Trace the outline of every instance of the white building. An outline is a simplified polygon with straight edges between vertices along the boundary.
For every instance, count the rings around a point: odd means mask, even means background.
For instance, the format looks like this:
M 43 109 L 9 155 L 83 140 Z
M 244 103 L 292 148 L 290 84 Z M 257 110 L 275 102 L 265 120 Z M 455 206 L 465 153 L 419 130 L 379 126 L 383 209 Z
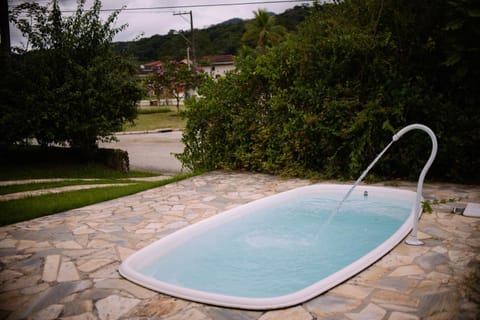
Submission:
M 216 78 L 221 76 L 225 76 L 227 72 L 235 69 L 234 62 L 234 55 L 213 55 L 211 56 L 205 56 L 199 59 L 198 63 L 198 67 L 202 69 L 205 73 L 210 75 Z

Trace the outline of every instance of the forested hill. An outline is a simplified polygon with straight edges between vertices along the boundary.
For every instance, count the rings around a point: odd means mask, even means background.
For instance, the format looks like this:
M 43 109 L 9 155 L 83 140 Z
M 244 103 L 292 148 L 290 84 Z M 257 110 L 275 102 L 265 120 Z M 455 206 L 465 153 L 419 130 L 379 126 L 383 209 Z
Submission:
M 185 58 L 187 54 L 187 44 L 185 39 L 180 35 L 171 30 L 167 35 L 155 35 L 151 37 L 129 42 L 118 42 L 114 43 L 114 48 L 131 56 L 139 62 L 145 62 L 159 60 L 167 60 L 171 59 L 178 60 Z M 241 38 L 245 30 L 245 23 L 248 21 L 236 18 L 209 27 L 204 29 L 195 29 L 195 45 L 197 57 L 209 55 L 231 54 L 235 55 L 241 46 Z M 276 16 L 277 23 L 284 26 L 289 31 L 293 31 L 300 22 L 304 20 L 309 11 L 309 6 L 296 6 Z M 190 40 L 190 32 L 184 32 L 183 36 Z

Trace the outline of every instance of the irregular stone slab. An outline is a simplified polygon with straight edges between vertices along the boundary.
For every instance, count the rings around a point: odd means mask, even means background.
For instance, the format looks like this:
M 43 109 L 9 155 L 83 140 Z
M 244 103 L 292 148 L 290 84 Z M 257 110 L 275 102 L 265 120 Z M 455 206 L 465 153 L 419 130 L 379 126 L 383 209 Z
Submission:
M 26 295 L 22 295 L 19 291 L 15 290 L 17 291 L 11 291 L 0 294 L 0 315 L 2 311 L 7 311 L 11 312 L 16 311 L 20 309 L 22 309 L 26 302 L 27 304 L 31 298 L 31 297 Z
M 55 247 L 61 249 L 71 249 L 69 250 L 76 249 L 82 249 L 83 247 L 75 241 L 71 240 L 69 241 L 65 241 L 57 242 L 55 243 Z
M 372 265 L 372 266 L 366 269 L 353 278 L 353 283 L 357 284 L 361 284 L 368 287 L 371 286 L 372 281 L 375 281 L 381 278 L 386 275 L 389 271 L 388 269 L 376 266 L 377 265 Z
M 93 301 L 91 300 L 82 300 L 76 299 L 64 305 L 63 317 L 64 316 L 70 316 L 84 314 L 88 313 L 93 312 Z
M 133 315 L 137 317 L 150 319 L 155 318 L 159 318 L 163 319 L 170 315 L 176 314 L 185 309 L 191 304 L 187 301 L 167 296 L 158 296 L 158 295 L 146 301 L 145 301 L 143 305 L 136 308 Z
M 353 299 L 331 295 L 323 295 L 308 302 L 304 305 L 308 310 L 321 318 L 323 316 L 330 313 L 342 313 L 353 310 L 359 306 L 361 302 L 360 300 Z
M 384 268 L 396 267 L 410 264 L 413 262 L 414 258 L 413 256 L 391 255 L 386 255 L 379 261 L 375 264 L 377 265 Z
M 31 230 L 12 230 L 11 234 L 15 239 L 20 240 L 30 240 L 39 242 L 42 241 L 66 241 L 73 240 L 73 235 L 67 226 L 63 225 L 51 227 L 49 227 L 48 224 L 31 233 Z
M 120 279 L 121 277 L 118 271 L 118 264 L 114 263 L 111 264 L 101 268 L 94 272 L 92 272 L 88 274 L 89 278 L 94 279 Z
M 450 238 L 452 238 L 452 234 L 449 232 L 443 229 L 433 226 L 428 226 L 424 228 L 423 227 L 423 232 L 428 234 L 435 238 L 441 239 L 442 240 Z
M 364 299 L 375 289 L 346 283 L 344 284 L 336 287 L 330 290 L 331 293 L 336 295 L 340 295 L 346 297 L 356 299 Z
M 78 266 L 78 269 L 82 272 L 91 272 L 96 270 L 100 268 L 113 262 L 112 260 L 108 259 L 92 259 Z
M 17 271 L 11 270 L 2 270 L 0 273 L 0 282 L 10 280 L 24 276 L 23 275 L 23 273 Z
M 428 294 L 424 294 L 421 296 L 421 300 L 419 308 L 419 314 L 422 318 L 427 317 L 441 311 L 448 310 L 457 310 L 459 303 L 459 295 L 457 291 L 453 290 L 445 290 L 438 292 Z
M 144 299 L 153 297 L 157 293 L 155 292 L 137 285 L 129 281 L 122 279 L 105 279 L 107 280 L 100 281 L 95 284 L 95 287 L 101 289 L 106 289 L 108 288 L 113 289 L 124 290 L 128 292 L 138 298 Z
M 305 311 L 306 310 L 299 306 L 297 307 L 280 310 L 277 310 L 268 312 L 262 316 L 259 320 L 275 320 L 279 319 L 300 320 L 312 320 L 313 318 L 309 313 Z
M 73 232 L 76 236 L 77 235 L 91 234 L 96 232 L 95 230 L 86 225 L 81 225 L 73 230 Z
M 88 247 L 89 248 L 107 248 L 115 246 L 113 243 L 103 240 L 93 240 L 89 242 Z
M 436 266 L 449 263 L 449 258 L 444 255 L 440 253 L 434 252 L 428 252 L 414 260 L 425 270 L 431 270 L 435 268 Z
M 62 312 L 64 307 L 60 304 L 55 304 L 49 306 L 44 309 L 37 312 L 28 318 L 30 320 L 51 320 L 58 319 L 58 318 Z
M 393 271 L 390 275 L 392 277 L 412 276 L 419 275 L 424 275 L 425 273 L 421 268 L 416 265 L 408 265 L 410 266 L 405 266 L 399 267 Z
M 392 312 L 392 313 L 388 319 L 389 320 L 419 320 L 420 318 L 412 314 L 405 313 L 401 312 Z
M 26 295 L 33 295 L 41 292 L 46 290 L 51 287 L 50 286 L 48 283 L 43 282 L 43 283 L 38 284 L 30 287 L 24 288 L 20 290 L 21 294 Z
M 60 283 L 55 286 L 50 288 L 45 291 L 38 294 L 27 304 L 25 304 L 23 308 L 17 308 L 10 318 L 15 319 L 22 319 L 27 317 L 27 316 L 54 304 L 59 304 L 59 302 L 67 296 L 72 294 L 78 292 L 85 290 L 91 286 L 91 282 L 86 280 L 83 281 L 65 282 Z
M 135 252 L 136 251 L 129 248 L 121 247 L 117 247 L 117 250 L 121 260 L 122 261 L 126 260 L 126 258 L 127 258 Z
M 349 319 L 354 320 L 364 320 L 381 319 L 385 316 L 386 312 L 385 310 L 376 305 L 372 303 L 369 303 L 363 310 L 358 313 L 347 313 L 346 315 Z
M 226 308 L 215 307 L 211 307 L 207 309 L 208 315 L 214 320 L 257 320 L 262 314 L 262 312 L 256 311 L 239 310 Z
M 60 319 L 65 320 L 95 320 L 99 319 L 92 313 L 90 312 L 75 316 L 63 317 Z
M 42 276 L 42 280 L 48 282 L 56 281 L 57 277 L 61 259 L 61 255 L 50 255 L 45 258 L 45 262 Z
M 164 318 L 166 320 L 186 320 L 184 319 L 193 320 L 212 320 L 212 319 L 196 308 L 191 308 L 174 315 L 170 317 Z
M 28 249 L 34 247 L 37 243 L 36 241 L 28 240 L 20 240 L 16 245 L 17 250 L 23 250 Z
M 62 261 L 62 262 L 60 266 L 57 278 L 58 283 L 59 282 L 68 282 L 73 281 L 80 280 L 80 277 L 74 263 L 70 261 Z
M 405 293 L 410 292 L 414 289 L 418 282 L 419 281 L 414 279 L 403 277 L 386 277 L 373 282 L 373 284 L 378 288 L 382 288 L 384 289 L 397 291 Z
M 127 298 L 116 295 L 112 295 L 99 301 L 95 305 L 98 311 L 99 318 L 102 320 L 115 320 L 126 314 L 140 302 L 140 300 L 136 299 Z
M 1 290 L 4 291 L 8 291 L 27 288 L 37 285 L 39 280 L 41 279 L 41 275 L 37 275 L 33 275 L 27 276 L 14 279 L 3 284 Z
M 18 241 L 14 239 L 5 239 L 1 241 L 0 242 L 0 248 L 4 249 L 9 248 L 16 248 L 16 245 Z
M 410 307 L 418 307 L 420 303 L 419 299 L 414 298 L 408 295 L 403 294 L 398 292 L 386 290 L 378 290 L 373 293 L 371 298 L 373 302 L 389 304 L 395 304 L 402 305 Z

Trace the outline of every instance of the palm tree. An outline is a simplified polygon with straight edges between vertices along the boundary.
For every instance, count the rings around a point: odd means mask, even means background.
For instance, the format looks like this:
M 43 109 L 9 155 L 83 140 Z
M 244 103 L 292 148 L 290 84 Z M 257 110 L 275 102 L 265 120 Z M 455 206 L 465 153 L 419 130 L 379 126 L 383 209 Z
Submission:
M 246 27 L 246 31 L 242 37 L 242 41 L 255 47 L 264 54 L 266 48 L 277 44 L 284 39 L 284 37 L 287 31 L 285 27 L 276 24 L 275 16 L 271 15 L 265 10 L 260 9 L 254 13 L 254 19 L 247 22 Z

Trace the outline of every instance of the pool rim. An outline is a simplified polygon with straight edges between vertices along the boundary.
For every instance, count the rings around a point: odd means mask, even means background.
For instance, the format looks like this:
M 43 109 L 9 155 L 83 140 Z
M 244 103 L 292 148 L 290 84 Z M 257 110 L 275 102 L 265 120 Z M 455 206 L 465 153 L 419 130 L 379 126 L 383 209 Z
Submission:
M 281 200 L 284 201 L 306 192 L 318 191 L 339 192 L 347 192 L 352 185 L 319 183 L 293 189 L 252 201 L 234 208 L 223 211 L 211 217 L 178 230 L 137 251 L 125 259 L 118 269 L 121 276 L 137 284 L 160 293 L 188 300 L 217 306 L 250 310 L 272 310 L 297 305 L 320 295 L 354 276 L 367 268 L 383 257 L 401 242 L 412 229 L 413 223 L 415 206 L 413 201 L 410 213 L 403 223 L 394 233 L 378 246 L 354 262 L 333 273 L 319 281 L 295 292 L 285 295 L 267 298 L 253 298 L 232 296 L 207 292 L 173 285 L 142 274 L 138 271 L 140 263 L 144 265 L 162 255 L 160 248 L 166 251 L 190 239 L 196 235 L 246 214 L 252 209 L 259 210 L 258 206 L 267 207 Z M 366 190 L 370 194 L 380 191 L 385 192 L 394 198 L 414 200 L 417 192 L 397 188 L 361 185 L 352 194 L 362 194 Z M 156 253 L 153 259 L 152 251 Z

